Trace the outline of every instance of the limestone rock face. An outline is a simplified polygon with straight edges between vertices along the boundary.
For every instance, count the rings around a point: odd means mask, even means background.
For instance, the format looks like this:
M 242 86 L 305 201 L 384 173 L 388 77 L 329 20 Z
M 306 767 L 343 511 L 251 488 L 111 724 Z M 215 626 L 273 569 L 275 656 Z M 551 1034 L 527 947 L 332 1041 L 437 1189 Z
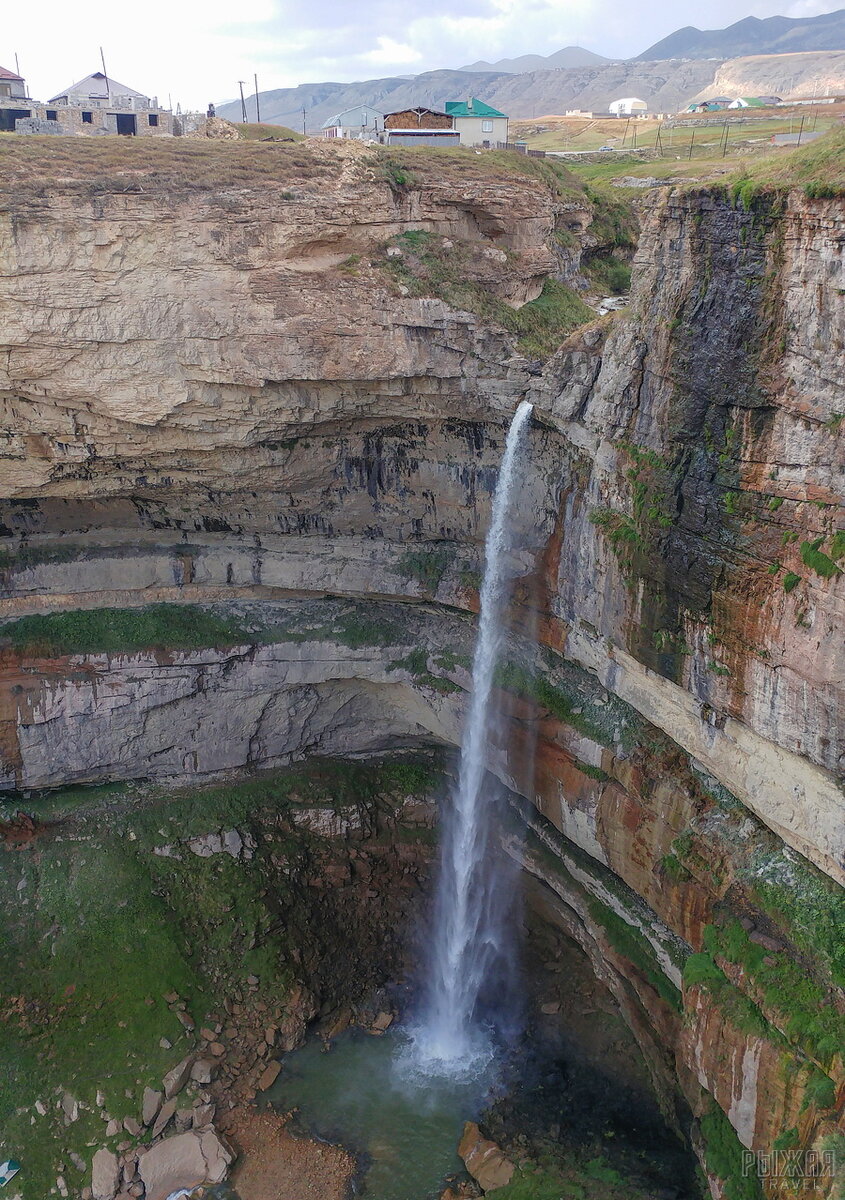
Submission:
M 165 1200 L 172 1193 L 180 1189 L 192 1189 L 204 1183 L 219 1183 L 224 1180 L 233 1157 L 213 1129 L 206 1127 L 167 1138 L 153 1146 L 140 1160 L 139 1169 L 147 1200 Z
M 461 183 L 429 173 L 412 185 L 393 188 L 357 150 L 333 172 L 282 190 L 223 189 L 219 195 L 50 195 L 0 214 L 0 521 L 9 549 L 0 569 L 0 617 L 167 602 L 204 606 L 242 631 L 224 644 L 198 649 L 69 655 L 40 639 L 0 659 L 0 776 L 8 789 L 122 778 L 174 779 L 290 762 L 292 757 L 456 742 L 465 704 L 484 533 L 507 423 L 520 398 L 532 399 L 536 411 L 519 500 L 513 631 L 503 683 L 513 721 L 489 752 L 489 768 L 527 802 L 519 813 L 559 867 L 512 848 L 618 999 L 667 1099 L 680 1091 L 697 1118 L 714 1097 L 744 1145 L 762 1150 L 793 1126 L 807 1145 L 825 1122 L 779 1082 L 818 1069 L 843 1086 L 841 1059 L 792 1034 L 788 1015 L 742 968 L 713 952 L 735 988 L 758 1009 L 753 1036 L 702 986 L 684 984 L 682 966 L 722 914 L 747 916 L 819 985 L 826 1007 L 845 1009 L 824 938 L 835 884 L 845 883 L 845 701 L 842 397 L 842 201 L 763 193 L 747 211 L 718 189 L 667 191 L 647 203 L 629 308 L 569 336 L 546 365 L 528 359 L 505 329 L 402 285 L 403 252 L 387 257 L 387 243 L 409 230 L 465 252 L 468 278 L 498 302 L 522 305 L 560 265 L 551 234 L 588 225 L 591 213 L 525 176 L 492 172 Z M 299 819 L 320 834 L 343 837 L 346 817 L 306 812 Z M 293 1010 L 279 1028 L 282 1048 L 297 1043 L 305 1018 Z M 220 831 L 194 853 L 243 852 Z M 783 916 L 777 889 L 807 901 Z M 537 733 L 530 776 L 519 751 Z

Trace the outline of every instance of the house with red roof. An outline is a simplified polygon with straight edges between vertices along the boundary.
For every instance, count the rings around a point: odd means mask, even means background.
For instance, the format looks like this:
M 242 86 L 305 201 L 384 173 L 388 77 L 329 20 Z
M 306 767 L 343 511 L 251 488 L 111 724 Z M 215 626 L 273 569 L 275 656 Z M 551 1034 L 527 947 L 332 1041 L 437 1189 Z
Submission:
M 24 99 L 28 96 L 24 78 L 12 71 L 0 66 L 0 99 L 11 99 L 20 98 Z

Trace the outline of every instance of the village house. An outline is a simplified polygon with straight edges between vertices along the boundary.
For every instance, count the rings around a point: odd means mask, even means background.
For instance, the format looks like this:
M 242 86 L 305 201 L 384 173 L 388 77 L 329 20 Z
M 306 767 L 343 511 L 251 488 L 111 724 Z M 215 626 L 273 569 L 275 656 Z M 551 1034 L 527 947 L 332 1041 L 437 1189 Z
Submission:
M 325 138 L 352 138 L 360 140 L 377 140 L 384 127 L 384 114 L 369 106 L 359 105 L 336 114 L 322 125 L 322 133 Z
M 447 115 L 452 117 L 454 126 L 460 136 L 460 144 L 466 146 L 496 147 L 498 142 L 508 143 L 508 117 L 498 110 L 471 96 L 467 101 L 449 101 L 444 105 Z
M 0 99 L 4 99 L 27 98 L 27 91 L 24 78 L 13 72 L 0 66 Z
M 80 135 L 113 134 L 138 135 L 168 135 L 173 133 L 172 114 L 159 106 L 157 101 L 106 77 L 105 73 L 97 72 L 55 96 L 45 104 L 28 97 L 24 78 L 0 67 L 0 131 L 35 134 Z
M 390 145 L 417 146 L 421 145 L 436 146 L 459 146 L 461 139 L 459 131 L 455 129 L 453 117 L 446 113 L 421 107 L 417 107 L 386 114 L 384 118 L 384 141 Z
M 30 116 L 30 102 L 28 97 L 26 84 L 24 78 L 10 70 L 0 67 L 0 131 L 14 131 L 16 120 Z
M 172 134 L 172 113 L 159 107 L 157 98 L 152 99 L 100 72 L 95 72 L 52 98 L 49 103 L 62 111 L 62 119 L 67 118 L 67 125 L 79 126 L 68 131 L 83 133 L 97 131 L 127 135 Z M 92 126 L 89 131 L 83 126 Z

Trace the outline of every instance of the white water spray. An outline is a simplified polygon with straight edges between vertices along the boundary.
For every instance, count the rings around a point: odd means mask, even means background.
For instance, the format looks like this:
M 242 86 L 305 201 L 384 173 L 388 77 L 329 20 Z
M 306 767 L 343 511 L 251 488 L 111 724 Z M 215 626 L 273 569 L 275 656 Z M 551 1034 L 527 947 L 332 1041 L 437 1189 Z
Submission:
M 492 702 L 495 672 L 503 641 L 511 578 L 507 567 L 513 550 L 511 512 L 520 456 L 533 406 L 524 400 L 516 411 L 508 433 L 493 501 L 491 523 L 485 543 L 485 568 L 480 597 L 480 614 L 473 666 L 473 691 L 462 741 L 458 785 L 444 823 L 426 1010 L 416 1040 L 418 1054 L 426 1061 L 453 1070 L 475 1059 L 485 1039 L 473 1022 L 481 991 L 500 957 L 508 932 L 502 928 L 503 896 L 496 894 L 496 885 L 507 889 L 512 881 L 491 876 L 489 853 L 491 801 L 485 786 L 488 741 L 496 712 Z

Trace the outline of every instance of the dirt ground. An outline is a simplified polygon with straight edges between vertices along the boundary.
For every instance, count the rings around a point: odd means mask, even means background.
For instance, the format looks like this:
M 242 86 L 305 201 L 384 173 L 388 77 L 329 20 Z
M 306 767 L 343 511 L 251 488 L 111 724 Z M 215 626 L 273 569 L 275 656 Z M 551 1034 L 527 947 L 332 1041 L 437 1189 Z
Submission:
M 251 1108 L 239 1108 L 227 1116 L 225 1136 L 239 1152 L 239 1159 L 230 1182 L 242 1200 L 345 1200 L 356 1162 L 343 1148 L 309 1139 L 294 1137 L 286 1128 L 287 1118 L 268 1110 L 261 1111 Z

